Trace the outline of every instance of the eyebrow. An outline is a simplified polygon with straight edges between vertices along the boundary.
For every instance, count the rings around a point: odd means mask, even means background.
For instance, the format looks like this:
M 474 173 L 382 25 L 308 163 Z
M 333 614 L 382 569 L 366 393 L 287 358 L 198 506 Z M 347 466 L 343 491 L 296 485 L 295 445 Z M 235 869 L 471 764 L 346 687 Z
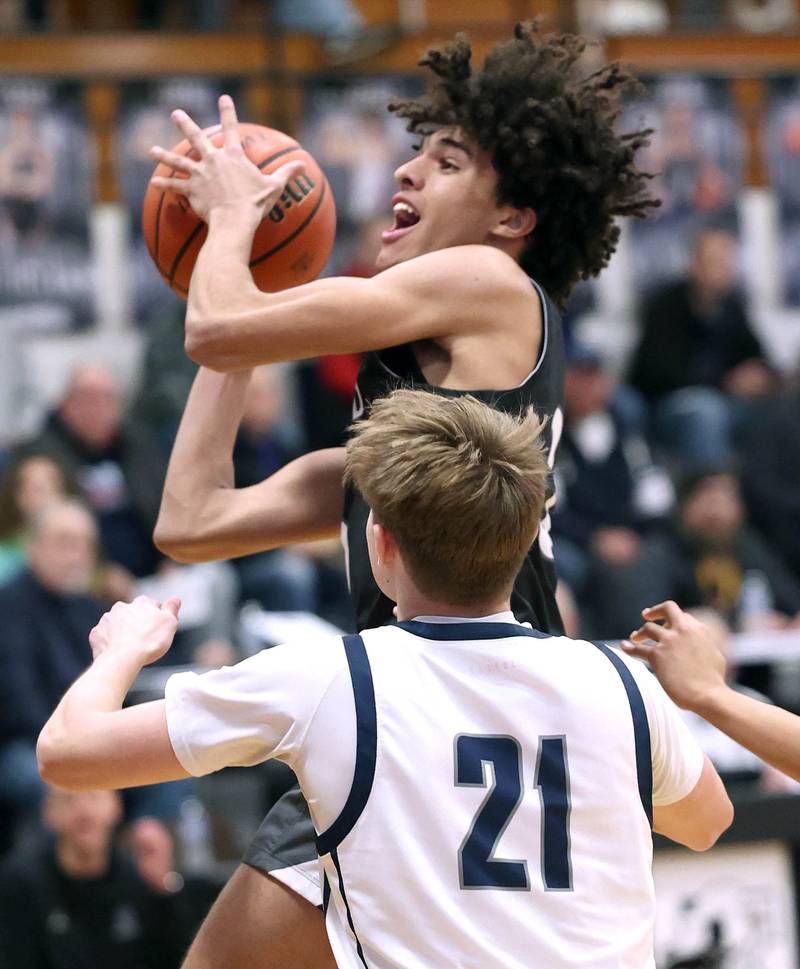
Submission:
M 438 139 L 435 143 L 436 146 L 443 145 L 463 151 L 469 158 L 473 158 L 473 153 L 467 144 L 452 137 L 445 136 Z

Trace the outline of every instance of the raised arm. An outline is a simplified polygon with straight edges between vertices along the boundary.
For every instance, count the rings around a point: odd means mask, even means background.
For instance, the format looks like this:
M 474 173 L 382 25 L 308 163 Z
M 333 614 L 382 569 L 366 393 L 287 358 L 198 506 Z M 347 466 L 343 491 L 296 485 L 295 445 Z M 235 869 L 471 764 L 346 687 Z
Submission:
M 191 391 L 172 452 L 154 536 L 157 547 L 177 561 L 194 562 L 229 558 L 299 542 L 334 537 L 340 533 L 343 499 L 344 448 L 325 449 L 302 456 L 257 485 L 239 489 L 234 487 L 233 448 L 244 409 L 249 372 L 224 375 L 200 368 Z
M 644 610 L 645 624 L 631 635 L 631 641 L 621 643 L 626 652 L 648 662 L 667 693 L 678 706 L 695 712 L 776 769 L 800 781 L 800 718 L 785 710 L 733 691 L 725 682 L 725 661 L 706 627 L 694 617 L 682 611 L 674 602 L 669 601 Z
M 169 600 L 163 606 L 140 596 L 130 604 L 117 603 L 100 621 L 89 636 L 95 661 L 67 691 L 40 734 L 37 749 L 40 773 L 45 781 L 72 790 L 114 789 L 186 778 L 188 774 L 177 760 L 168 734 L 164 700 L 122 708 L 125 696 L 143 666 L 160 658 L 170 648 L 177 626 L 178 600 Z
M 302 359 L 332 353 L 363 352 L 425 339 L 444 340 L 453 336 L 496 336 L 506 320 L 508 342 L 520 344 L 517 352 L 525 357 L 533 357 L 529 342 L 533 333 L 533 291 L 529 281 L 508 255 L 485 246 L 465 246 L 437 251 L 408 260 L 369 279 L 342 277 L 322 279 L 277 293 L 264 293 L 255 286 L 245 258 L 237 254 L 242 229 L 236 212 L 224 210 L 211 214 L 210 231 L 192 275 L 186 321 L 186 350 L 195 361 L 216 370 L 229 372 L 264 363 Z M 252 222 L 244 247 L 248 251 L 256 222 Z M 531 318 L 531 328 L 520 328 L 517 321 Z
M 506 325 L 508 341 L 529 340 L 533 328 L 519 328 L 517 320 L 531 314 L 532 285 L 511 257 L 488 246 L 460 246 L 429 253 L 390 268 L 371 279 L 330 278 L 276 293 L 264 293 L 255 286 L 248 264 L 255 229 L 297 168 L 289 165 L 266 177 L 248 158 L 239 144 L 236 114 L 230 97 L 219 100 L 224 144 L 217 149 L 183 111 L 172 116 L 197 153 L 197 161 L 155 147 L 152 156 L 178 170 L 180 177 L 153 177 L 156 186 L 185 195 L 198 215 L 208 222 L 209 230 L 192 275 L 186 317 L 186 349 L 193 360 L 218 371 L 231 372 L 258 364 L 313 357 L 321 354 L 366 351 L 424 339 L 491 332 L 496 335 Z M 527 342 L 518 348 L 523 357 L 532 356 Z

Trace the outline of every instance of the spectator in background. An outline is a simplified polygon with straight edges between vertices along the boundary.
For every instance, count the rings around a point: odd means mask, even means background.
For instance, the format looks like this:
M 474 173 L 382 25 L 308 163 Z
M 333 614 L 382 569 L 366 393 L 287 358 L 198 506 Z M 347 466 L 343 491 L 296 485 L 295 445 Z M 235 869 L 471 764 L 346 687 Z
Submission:
M 50 454 L 71 470 L 99 523 L 102 549 L 106 558 L 136 576 L 146 576 L 154 570 L 159 558 L 152 541 L 152 532 L 158 512 L 166 462 L 160 449 L 145 429 L 124 420 L 122 395 L 117 380 L 109 369 L 99 364 L 83 364 L 73 372 L 62 399 L 39 435 L 26 448 Z
M 349 628 L 352 622 L 352 612 L 342 562 L 342 547 L 338 540 L 302 544 L 289 549 L 274 549 L 235 559 L 234 564 L 239 575 L 242 599 L 257 601 L 265 611 L 314 612 L 340 628 Z M 271 475 L 299 453 L 299 443 L 287 418 L 285 369 L 273 366 L 256 368 L 252 373 L 233 456 L 236 487 L 249 487 Z
M 680 489 L 677 514 L 667 528 L 644 541 L 641 553 L 629 566 L 608 569 L 596 575 L 592 590 L 602 637 L 624 638 L 640 624 L 640 611 L 647 603 L 674 599 L 686 607 L 713 607 L 733 629 L 755 631 L 800 624 L 800 585 L 757 533 L 746 523 L 744 506 L 736 477 L 721 469 L 708 469 L 687 475 Z
M 729 0 L 729 7 L 731 19 L 736 27 L 743 30 L 756 33 L 764 33 L 788 30 L 796 26 L 798 12 L 794 0 Z
M 248 389 L 245 408 L 234 450 L 235 486 L 239 488 L 255 485 L 281 468 L 298 454 L 297 443 L 292 441 L 285 422 L 285 396 L 281 373 L 274 367 L 260 367 L 253 371 Z M 234 560 L 241 586 L 241 595 L 244 600 L 256 600 L 265 610 L 314 612 L 317 604 L 317 582 L 315 564 L 306 556 L 293 549 L 273 549 Z
M 0 663 L 4 672 L 0 684 L 0 797 L 19 811 L 35 812 L 43 789 L 36 762 L 35 747 L 38 734 L 65 691 L 91 660 L 87 634 L 104 613 L 104 605 L 88 594 L 97 556 L 97 527 L 90 513 L 76 501 L 62 501 L 47 506 L 34 520 L 28 540 L 28 568 L 0 590 Z
M 556 565 L 559 576 L 570 587 L 580 606 L 587 607 L 587 586 L 592 585 L 592 575 L 609 567 L 629 567 L 640 555 L 642 537 L 648 525 L 669 513 L 674 497 L 671 483 L 666 473 L 654 465 L 645 441 L 614 397 L 614 382 L 604 370 L 599 355 L 589 347 L 573 343 L 568 351 L 569 357 L 565 380 L 565 422 L 556 468 L 558 501 L 553 512 L 552 523 Z
M 16 458 L 6 470 L 0 483 L 0 586 L 14 577 L 24 568 L 27 561 L 27 533 L 36 516 L 49 504 L 59 499 L 78 496 L 77 484 L 63 467 L 49 455 L 31 453 Z
M 641 315 L 641 338 L 633 357 L 629 380 L 651 404 L 655 437 L 687 464 L 727 464 L 731 458 L 733 426 L 748 402 L 762 399 L 776 390 L 776 380 L 746 313 L 744 299 L 735 286 L 736 241 L 728 232 L 711 228 L 696 236 L 689 276 L 657 288 L 645 301 Z
M 168 827 L 154 817 L 144 817 L 130 825 L 128 842 L 137 872 L 151 891 L 167 900 L 171 915 L 171 930 L 179 945 L 181 954 L 188 949 L 202 921 L 220 891 L 221 884 L 208 877 L 197 874 L 186 875 L 177 869 L 175 854 L 175 841 Z
M 744 494 L 750 518 L 800 581 L 800 389 L 796 389 L 765 405 L 754 420 L 749 423 L 743 435 L 741 464 Z
M 116 791 L 74 792 L 48 787 L 44 801 L 43 820 L 55 840 L 41 848 L 34 856 L 15 859 L 0 873 L 0 966 L 15 969 L 177 969 L 182 955 L 169 902 L 150 890 L 131 863 L 115 848 L 114 834 L 121 817 L 121 799 Z

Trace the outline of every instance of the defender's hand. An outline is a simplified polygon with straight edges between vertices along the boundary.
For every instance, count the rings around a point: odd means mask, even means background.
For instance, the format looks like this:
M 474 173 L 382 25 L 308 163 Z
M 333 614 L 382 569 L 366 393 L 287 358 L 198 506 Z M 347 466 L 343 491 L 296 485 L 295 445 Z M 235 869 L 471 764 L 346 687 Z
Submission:
M 90 633 L 89 642 L 95 659 L 101 654 L 106 652 L 123 653 L 137 658 L 142 666 L 154 662 L 165 654 L 171 645 L 177 628 L 180 600 L 176 598 L 168 599 L 163 605 L 144 596 L 140 596 L 130 603 L 117 602 L 100 620 Z
M 710 630 L 693 616 L 684 612 L 671 600 L 643 610 L 644 624 L 632 633 L 629 640 L 620 643 L 625 652 L 648 662 L 661 684 L 674 702 L 683 708 L 699 712 L 711 696 L 720 689 L 725 689 L 725 659 L 715 645 Z M 664 620 L 664 625 L 659 624 L 656 620 Z
M 252 215 L 257 223 L 276 202 L 290 180 L 303 170 L 303 162 L 292 162 L 284 165 L 271 174 L 265 174 L 248 158 L 240 143 L 238 131 L 238 121 L 233 100 L 226 94 L 219 99 L 219 104 L 223 143 L 219 149 L 215 147 L 204 132 L 183 110 L 177 110 L 172 113 L 172 119 L 199 156 L 198 160 L 169 151 L 157 145 L 150 150 L 150 156 L 189 177 L 154 176 L 151 181 L 156 187 L 185 196 L 196 214 L 207 223 L 215 210 L 234 209 Z

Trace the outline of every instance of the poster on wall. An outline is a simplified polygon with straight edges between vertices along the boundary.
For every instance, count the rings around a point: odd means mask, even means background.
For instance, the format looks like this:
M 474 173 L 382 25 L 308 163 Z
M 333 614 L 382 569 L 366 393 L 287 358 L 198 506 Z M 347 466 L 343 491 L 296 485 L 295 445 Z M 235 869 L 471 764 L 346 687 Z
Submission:
M 795 969 L 798 965 L 797 933 L 791 857 L 786 845 L 778 841 L 736 846 L 719 846 L 707 854 L 673 851 L 657 853 L 654 860 L 657 912 L 655 935 L 657 969 Z
M 646 82 L 646 95 L 629 103 L 622 120 L 626 129 L 653 128 L 649 146 L 639 152 L 638 163 L 643 170 L 654 174 L 649 189 L 661 202 L 660 207 L 652 210 L 646 220 L 631 219 L 633 271 L 639 290 L 684 272 L 687 268 L 692 240 L 701 227 L 712 226 L 737 231 L 736 201 L 743 182 L 745 151 L 744 133 L 733 109 L 728 80 L 678 74 L 661 76 Z
M 763 132 L 763 142 L 770 179 L 778 203 L 781 237 L 780 249 L 783 256 L 784 296 L 789 305 L 800 306 L 800 80 L 796 76 L 791 78 L 775 78 L 769 84 L 769 107 Z
M 83 113 L 80 88 L 73 84 L 18 78 L 0 81 L 0 323 L 22 333 L 78 331 L 91 325 L 96 315 L 89 241 L 89 217 L 92 195 L 94 161 L 91 141 Z

